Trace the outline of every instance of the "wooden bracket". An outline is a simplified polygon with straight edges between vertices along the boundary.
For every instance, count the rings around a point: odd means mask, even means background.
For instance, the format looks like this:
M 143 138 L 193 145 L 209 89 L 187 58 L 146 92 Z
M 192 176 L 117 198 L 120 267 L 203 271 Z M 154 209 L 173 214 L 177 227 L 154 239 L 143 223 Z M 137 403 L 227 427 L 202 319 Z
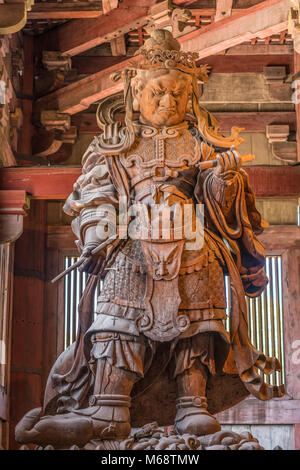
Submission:
M 286 142 L 288 138 L 290 132 L 289 129 L 289 125 L 267 125 L 266 128 L 266 136 L 268 139 L 269 143 L 280 142 Z
M 70 55 L 61 53 L 62 52 L 54 51 L 43 51 L 42 58 L 42 62 L 44 66 L 48 71 L 57 70 L 65 72 L 71 69 L 71 59 Z
M 297 163 L 297 141 L 288 141 L 289 131 L 289 125 L 268 125 L 266 128 L 266 135 L 271 146 L 273 156 L 277 159 L 286 163 Z
M 281 83 L 284 83 L 285 80 L 287 75 L 286 72 L 286 67 L 284 66 L 268 66 L 263 68 L 263 73 L 267 84 Z
M 168 0 L 165 0 L 155 5 L 151 8 L 150 21 L 145 29 L 149 33 L 155 29 L 160 28 L 171 27 L 173 36 L 178 37 L 182 35 L 184 30 L 184 34 L 187 34 L 197 29 L 196 26 L 189 26 L 188 22 L 189 22 L 192 17 L 191 11 L 185 8 L 180 8 L 176 5 L 172 5 L 172 1 Z
M 40 129 L 38 133 L 34 136 L 32 141 L 33 155 L 35 157 L 40 157 L 44 158 L 48 161 L 54 162 L 62 162 L 69 158 L 72 150 L 72 146 L 75 142 L 77 137 L 77 126 L 71 126 L 71 119 L 69 115 L 64 113 L 60 113 L 55 110 L 45 110 L 41 112 L 41 123 L 45 129 Z
M 269 91 L 271 97 L 276 100 L 281 101 L 291 101 L 292 92 L 291 85 L 287 80 L 286 66 L 268 66 L 263 68 L 263 72 Z

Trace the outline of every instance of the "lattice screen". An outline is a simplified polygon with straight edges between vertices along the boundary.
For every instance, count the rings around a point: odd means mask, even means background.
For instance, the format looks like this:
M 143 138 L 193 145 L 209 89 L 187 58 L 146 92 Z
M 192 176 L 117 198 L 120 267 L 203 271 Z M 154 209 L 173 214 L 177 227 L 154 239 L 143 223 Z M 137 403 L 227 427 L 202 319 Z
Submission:
M 278 385 L 284 382 L 284 358 L 283 335 L 283 318 L 282 295 L 282 273 L 281 256 L 267 256 L 266 263 L 266 272 L 269 279 L 268 285 L 264 293 L 258 298 L 251 299 L 246 296 L 248 311 L 249 334 L 252 344 L 268 356 L 276 356 L 280 361 L 282 365 L 282 371 L 270 376 L 265 376 L 263 380 L 273 385 Z M 65 277 L 65 300 L 64 323 L 64 347 L 66 348 L 75 341 L 78 324 L 78 319 L 77 306 L 87 280 L 87 274 L 78 272 L 76 269 Z M 79 259 L 76 257 L 65 257 L 65 270 Z M 228 278 L 226 278 L 226 292 L 228 301 L 227 314 L 230 308 L 230 299 L 228 285 Z M 95 307 L 94 311 L 96 311 L 96 303 L 101 287 L 99 282 L 99 284 L 95 298 Z M 226 319 L 225 324 L 226 329 L 229 330 L 229 318 Z

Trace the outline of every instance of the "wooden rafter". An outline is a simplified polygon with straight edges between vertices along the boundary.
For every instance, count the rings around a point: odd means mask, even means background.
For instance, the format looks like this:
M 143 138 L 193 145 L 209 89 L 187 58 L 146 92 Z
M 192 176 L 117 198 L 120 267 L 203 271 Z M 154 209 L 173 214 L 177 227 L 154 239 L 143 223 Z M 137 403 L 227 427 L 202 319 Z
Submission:
M 183 50 L 198 50 L 201 58 L 218 53 L 229 47 L 231 47 L 246 41 L 250 41 L 256 37 L 264 38 L 272 34 L 276 34 L 287 29 L 287 14 L 290 2 L 289 0 L 267 0 L 242 11 L 199 30 L 197 30 L 179 38 Z
M 37 51 L 48 50 L 57 50 L 72 56 L 99 45 L 117 36 L 130 30 L 146 24 L 149 18 L 150 8 L 153 4 L 155 0 L 145 0 L 141 1 L 133 0 L 124 0 L 115 9 L 108 13 L 92 20 L 81 19 L 73 20 L 64 24 L 53 30 L 47 32 L 39 36 L 37 43 Z
M 65 87 L 37 100 L 35 104 L 35 111 L 40 111 L 44 109 L 57 109 L 61 112 L 73 115 L 88 108 L 94 102 L 118 92 L 123 89 L 123 85 L 121 82 L 113 83 L 110 77 L 113 72 L 124 69 L 134 62 L 139 60 L 141 56 L 136 56 L 136 57 L 122 61 L 122 62 Z
M 204 58 L 210 55 L 219 53 L 225 49 L 256 37 L 267 37 L 273 32 L 279 33 L 287 28 L 287 5 L 290 0 L 267 0 L 259 4 L 204 28 L 185 35 L 179 38 L 183 50 L 194 50 L 199 51 L 200 58 Z M 38 100 L 36 104 L 36 110 L 47 109 L 57 109 L 61 112 L 74 114 L 88 108 L 94 102 L 121 90 L 122 84 L 115 85 L 110 80 L 109 76 L 114 70 L 127 68 L 128 58 L 115 66 L 92 75 L 44 97 Z M 104 16 L 92 22 L 103 20 Z M 67 27 L 69 23 L 63 26 Z
M 75 3 L 73 2 L 66 3 L 64 2 L 48 2 L 38 3 L 33 6 L 31 11 L 29 12 L 27 16 L 29 20 L 38 19 L 60 19 L 97 18 L 103 14 L 102 5 L 100 1 L 96 2 L 80 1 Z

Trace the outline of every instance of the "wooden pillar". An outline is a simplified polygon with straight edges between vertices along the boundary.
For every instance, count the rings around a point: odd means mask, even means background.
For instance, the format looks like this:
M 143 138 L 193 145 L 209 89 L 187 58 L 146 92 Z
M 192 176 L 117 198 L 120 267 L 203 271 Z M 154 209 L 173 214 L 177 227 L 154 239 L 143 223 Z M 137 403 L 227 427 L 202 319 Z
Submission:
M 46 201 L 32 200 L 30 213 L 24 220 L 24 232 L 15 245 L 14 287 L 11 362 L 10 417 L 9 415 L 10 449 L 15 449 L 19 447 L 14 438 L 14 427 L 28 410 L 42 405 L 43 359 L 43 334 L 44 312 L 45 232 L 46 220 Z
M 0 241 L 1 251 L 0 255 L 1 261 L 1 290 L 0 313 L 0 331 L 1 349 L 0 356 L 4 361 L 1 360 L 0 402 L 0 446 L 7 449 L 9 444 L 8 426 L 9 412 L 10 377 L 11 365 L 11 341 L 13 293 L 13 287 L 14 243 L 21 235 L 23 231 L 23 219 L 27 212 L 29 205 L 26 191 L 22 190 L 0 190 Z
M 299 359 L 300 339 L 300 294 L 299 290 L 300 278 L 300 249 L 299 246 L 285 251 L 282 256 L 283 284 L 283 293 L 284 323 L 285 364 L 286 374 L 286 392 L 289 397 L 293 399 L 300 399 L 300 363 Z
M 286 380 L 286 394 L 290 398 L 299 400 L 300 396 L 300 333 L 300 295 L 299 291 L 300 277 L 300 247 L 285 251 L 282 257 L 283 263 L 283 302 L 285 315 L 284 330 Z M 294 429 L 295 450 L 300 449 L 300 424 L 295 424 Z
M 294 90 L 294 95 L 296 100 L 295 104 L 296 118 L 296 124 L 297 128 L 296 129 L 297 151 L 297 160 L 300 161 L 300 84 L 300 55 L 298 52 L 294 51 L 294 80 L 298 81 L 296 88 Z M 299 101 L 298 103 L 296 102 Z

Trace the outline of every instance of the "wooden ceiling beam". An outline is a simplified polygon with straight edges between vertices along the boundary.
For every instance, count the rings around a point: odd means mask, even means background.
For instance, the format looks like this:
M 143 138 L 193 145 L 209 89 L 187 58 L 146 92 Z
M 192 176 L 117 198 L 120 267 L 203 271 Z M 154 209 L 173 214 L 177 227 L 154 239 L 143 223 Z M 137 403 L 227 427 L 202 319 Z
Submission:
M 187 51 L 198 51 L 201 58 L 216 54 L 228 48 L 252 39 L 256 37 L 263 38 L 279 33 L 287 28 L 287 14 L 289 10 L 290 0 L 267 0 L 249 8 L 244 10 L 217 22 L 178 38 L 182 45 L 182 50 Z
M 265 37 L 275 31 L 279 32 L 287 28 L 287 5 L 290 0 L 267 0 L 257 5 L 197 31 L 190 33 L 179 38 L 183 50 L 198 51 L 201 59 L 212 54 L 217 54 L 228 47 L 239 44 L 256 36 Z M 43 109 L 56 109 L 61 112 L 72 114 L 85 110 L 94 102 L 122 90 L 122 83 L 115 84 L 110 81 L 110 74 L 115 71 L 124 69 L 129 63 L 128 58 L 118 64 L 78 81 L 37 100 L 35 110 L 39 111 Z M 93 24 L 99 20 L 105 19 L 105 14 L 100 19 L 91 20 Z M 125 16 L 125 12 L 131 12 L 131 8 L 120 12 Z M 80 37 L 88 32 L 86 30 L 76 36 Z M 47 45 L 47 50 L 54 50 L 51 45 Z M 129 61 L 139 60 L 138 55 Z M 137 7 L 142 9 L 146 11 L 146 7 Z M 119 8 L 111 14 L 119 12 Z M 71 20 L 66 26 L 73 23 Z M 119 16 L 119 20 L 125 20 Z M 105 21 L 106 27 L 109 22 Z M 126 4 L 125 0 L 121 5 Z M 60 38 L 58 34 L 54 36 Z
M 3 190 L 23 190 L 34 199 L 66 199 L 73 190 L 73 185 L 78 177 L 81 173 L 81 167 L 26 167 L 4 168 L 0 168 L 0 185 Z M 249 176 L 251 185 L 256 196 L 261 198 L 268 197 L 281 197 L 297 198 L 300 194 L 300 166 L 263 166 L 258 166 L 244 167 Z
M 293 43 L 283 44 L 272 44 L 270 45 L 260 44 L 254 43 L 256 44 L 242 44 L 232 47 L 226 51 L 226 55 L 230 56 L 235 55 L 243 55 L 252 56 L 249 62 L 252 61 L 253 56 L 260 55 L 266 55 L 270 56 L 275 55 L 290 55 L 294 53 L 293 48 Z M 221 52 L 222 56 L 223 56 L 222 50 Z
M 113 82 L 110 77 L 112 73 L 120 69 L 124 69 L 136 61 L 140 60 L 140 55 L 126 60 L 108 68 L 53 92 L 37 100 L 35 103 L 34 111 L 39 112 L 43 110 L 49 110 L 53 109 L 72 115 L 87 109 L 91 104 L 99 100 L 123 90 L 123 82 Z
M 97 18 L 103 14 L 102 5 L 101 1 L 96 2 L 81 1 L 74 3 L 75 2 L 64 3 L 52 2 L 48 2 L 38 3 L 33 6 L 30 12 L 28 12 L 27 16 L 29 20 L 38 19 L 60 19 Z
M 123 0 L 116 8 L 106 14 L 102 15 L 98 18 L 90 19 L 75 19 L 44 33 L 36 38 L 36 49 L 37 55 L 41 55 L 41 50 L 46 50 L 59 51 L 73 56 L 99 45 L 129 31 L 146 24 L 149 18 L 150 8 L 154 3 L 154 0 Z

